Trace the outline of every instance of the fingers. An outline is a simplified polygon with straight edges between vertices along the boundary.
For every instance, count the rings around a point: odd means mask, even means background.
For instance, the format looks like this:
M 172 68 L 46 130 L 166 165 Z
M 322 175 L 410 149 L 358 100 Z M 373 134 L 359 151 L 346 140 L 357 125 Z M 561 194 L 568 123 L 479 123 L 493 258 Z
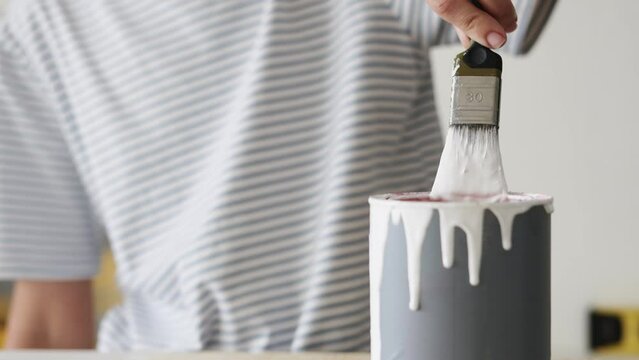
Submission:
M 515 30 L 517 26 L 517 15 L 516 10 L 511 0 L 480 0 L 479 2 L 483 10 L 494 17 L 502 26 L 506 32 L 511 32 Z
M 457 35 L 461 42 L 464 48 L 468 48 L 470 45 L 471 40 L 462 30 L 455 26 L 454 25 L 455 32 L 456 30 Z
M 427 0 L 432 9 L 442 18 L 457 28 L 469 37 L 485 46 L 492 48 L 500 48 L 506 41 L 506 30 L 497 19 L 487 12 L 479 9 L 468 0 Z M 494 12 L 497 6 L 503 13 L 501 18 L 508 19 L 509 10 L 502 10 L 504 1 L 509 2 L 508 0 L 491 0 L 489 5 Z M 486 0 L 481 2 L 483 7 Z

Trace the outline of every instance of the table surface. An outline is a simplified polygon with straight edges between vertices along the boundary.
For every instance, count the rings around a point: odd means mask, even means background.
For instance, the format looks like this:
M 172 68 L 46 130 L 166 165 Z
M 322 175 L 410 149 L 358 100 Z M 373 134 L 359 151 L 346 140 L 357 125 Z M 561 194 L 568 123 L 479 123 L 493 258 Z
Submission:
M 209 352 L 195 353 L 137 353 L 115 354 L 101 354 L 90 351 L 0 351 L 0 360 L 118 360 L 212 360 L 210 359 L 219 360 L 370 360 L 369 354 L 361 354 L 351 353 L 347 354 L 329 353 L 299 353 L 295 354 L 285 353 L 275 353 L 253 354 Z M 578 359 L 571 360 L 639 360 L 639 357 L 585 357 Z M 559 360 L 569 360 L 567 359 L 556 359 Z

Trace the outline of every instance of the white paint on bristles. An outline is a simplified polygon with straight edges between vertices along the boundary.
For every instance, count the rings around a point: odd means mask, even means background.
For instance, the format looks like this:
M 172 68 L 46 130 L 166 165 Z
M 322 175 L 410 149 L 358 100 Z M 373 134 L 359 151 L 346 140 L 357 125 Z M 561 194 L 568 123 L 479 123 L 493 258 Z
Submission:
M 456 200 L 484 198 L 499 200 L 507 195 L 507 186 L 503 169 L 497 127 L 452 126 L 449 129 L 436 176 L 431 193 L 431 197 L 452 200 Z

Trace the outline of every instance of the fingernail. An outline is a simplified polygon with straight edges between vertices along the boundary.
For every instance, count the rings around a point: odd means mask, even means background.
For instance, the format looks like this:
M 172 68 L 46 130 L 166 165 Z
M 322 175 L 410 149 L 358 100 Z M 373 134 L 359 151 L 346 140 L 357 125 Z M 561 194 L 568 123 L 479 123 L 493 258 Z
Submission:
M 488 34 L 487 39 L 488 44 L 493 48 L 499 48 L 503 45 L 505 41 L 505 37 L 504 36 L 500 34 L 495 32 L 492 32 Z

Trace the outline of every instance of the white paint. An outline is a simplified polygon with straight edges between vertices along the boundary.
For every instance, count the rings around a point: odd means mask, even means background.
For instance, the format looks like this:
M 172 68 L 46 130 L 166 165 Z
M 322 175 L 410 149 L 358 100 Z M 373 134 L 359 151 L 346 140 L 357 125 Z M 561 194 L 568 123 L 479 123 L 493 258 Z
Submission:
M 499 144 L 498 131 L 496 127 L 486 127 L 454 126 L 449 129 L 431 194 L 435 197 L 446 199 L 463 199 L 492 198 L 497 200 L 507 194 L 507 187 L 503 169 Z
M 428 193 L 406 193 L 374 196 L 368 200 L 371 205 L 370 218 L 370 249 L 369 258 L 371 301 L 371 355 L 373 360 L 379 360 L 381 348 L 380 337 L 380 295 L 386 244 L 388 240 L 388 225 L 391 220 L 396 225 L 403 223 L 407 246 L 407 268 L 409 288 L 409 308 L 414 311 L 419 309 L 421 302 L 420 296 L 421 256 L 426 233 L 432 218 L 433 211 L 438 210 L 440 217 L 440 234 L 442 245 L 442 260 L 444 267 L 449 268 L 454 265 L 454 230 L 457 226 L 466 233 L 468 254 L 469 283 L 474 286 L 479 285 L 482 253 L 482 243 L 484 214 L 486 210 L 491 211 L 498 219 L 502 232 L 502 244 L 505 250 L 511 249 L 512 224 L 516 215 L 526 212 L 533 206 L 542 205 L 548 212 L 552 212 L 552 198 L 544 195 L 524 194 L 509 194 L 502 201 L 496 202 L 491 200 L 459 201 L 450 201 L 444 202 L 431 200 Z
M 469 278 L 470 284 L 475 286 L 479 284 L 479 271 L 481 263 L 482 241 L 482 236 L 485 207 L 477 202 L 477 206 L 459 207 L 443 207 L 439 208 L 440 220 L 440 232 L 442 247 L 443 263 L 445 267 L 450 268 L 454 263 L 454 232 L 456 226 L 462 229 L 466 234 L 468 254 L 468 262 Z
M 497 219 L 500 225 L 502 240 L 502 245 L 505 250 L 510 250 L 512 247 L 512 229 L 515 216 L 523 213 L 529 210 L 530 206 L 526 203 L 514 203 L 508 207 L 493 207 L 491 210 Z M 543 205 L 547 213 L 551 213 L 554 211 L 552 203 L 548 203 Z
M 420 276 L 421 272 L 420 270 L 422 247 L 426 232 L 432 216 L 432 208 L 423 207 L 423 209 L 407 211 L 404 209 L 396 209 L 403 221 L 407 246 L 407 256 L 408 278 L 409 289 L 410 295 L 409 308 L 414 311 L 418 310 L 420 302 L 419 295 Z

